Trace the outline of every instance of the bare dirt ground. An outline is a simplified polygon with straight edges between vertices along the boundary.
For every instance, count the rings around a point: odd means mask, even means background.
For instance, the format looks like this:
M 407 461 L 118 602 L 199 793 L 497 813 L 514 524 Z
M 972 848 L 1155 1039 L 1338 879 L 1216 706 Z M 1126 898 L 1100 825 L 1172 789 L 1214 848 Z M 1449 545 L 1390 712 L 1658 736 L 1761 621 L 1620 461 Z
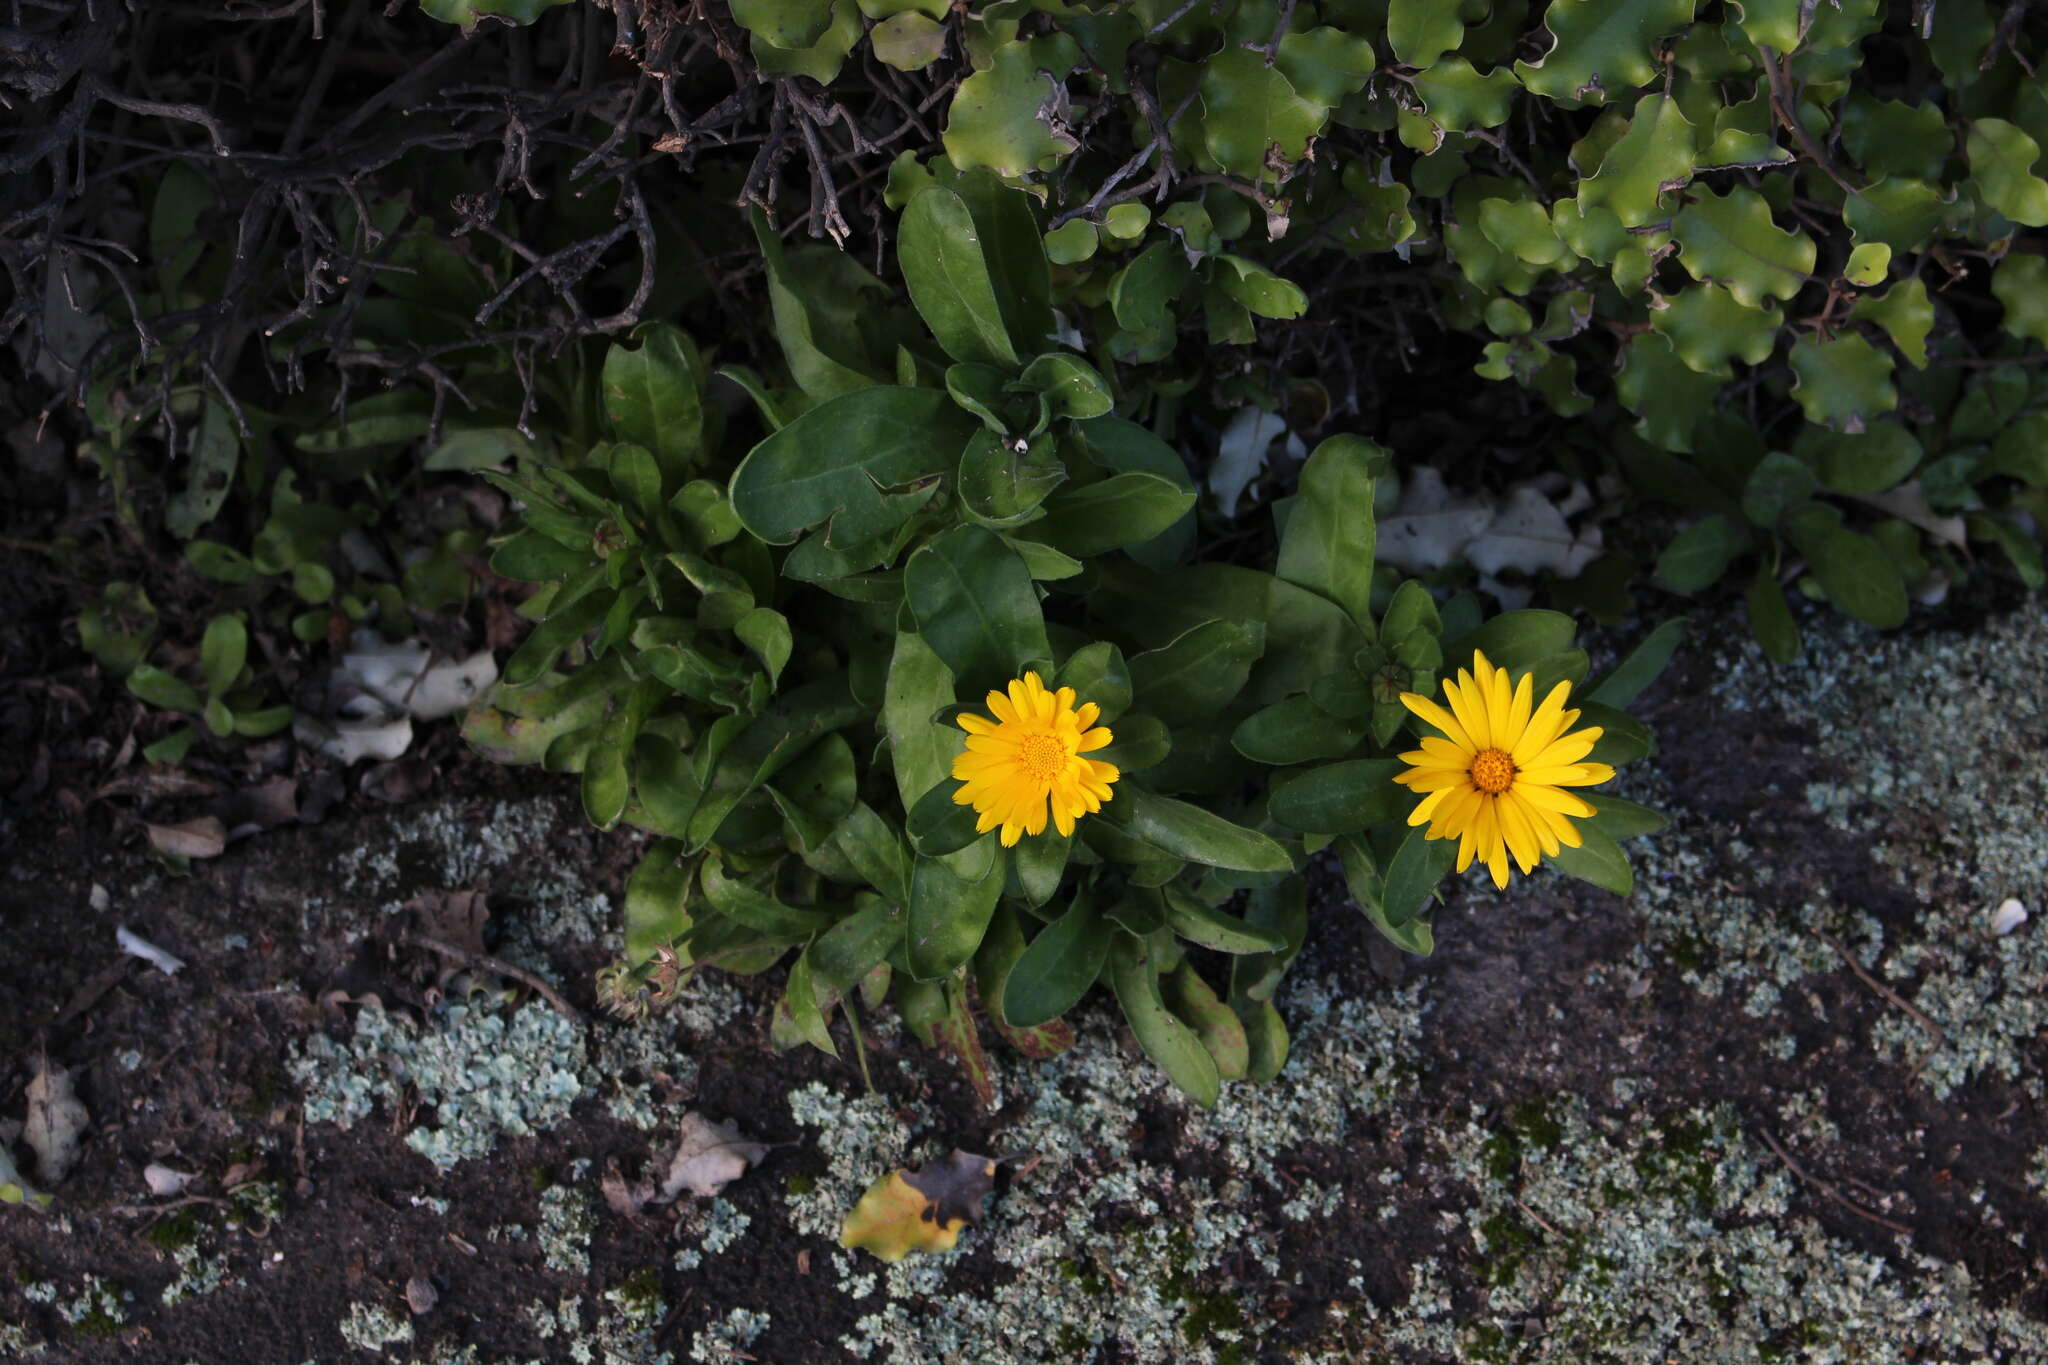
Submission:
M 1002 1058 L 994 1110 L 887 1017 L 868 1019 L 875 1094 L 850 1060 L 768 1047 L 775 980 L 703 979 L 673 1016 L 628 1026 L 596 1013 L 590 974 L 609 958 L 634 838 L 587 830 L 562 782 L 474 762 L 445 726 L 422 744 L 434 781 L 392 805 L 286 747 L 193 785 L 132 763 L 109 792 L 124 716 L 57 640 L 35 559 L 0 557 L 16 613 L 1 644 L 0 1120 L 23 1120 L 38 1069 L 68 1069 L 89 1123 L 47 1210 L 0 1205 L 0 1357 L 56 1361 L 1087 1361 L 2037 1361 L 2048 1359 L 2047 859 L 2039 833 L 2048 790 L 2048 628 L 2038 604 L 1956 600 L 1894 639 L 1817 621 L 1804 663 L 1773 672 L 1727 619 L 1709 621 L 1642 707 L 1663 750 L 1623 778 L 1625 793 L 1671 812 L 1673 828 L 1632 844 L 1639 886 L 1624 900 L 1544 872 L 1500 895 L 1475 877 L 1442 908 L 1430 960 L 1385 950 L 1320 868 L 1312 941 L 1280 998 L 1295 1044 L 1282 1078 L 1197 1111 L 1163 1083 L 1099 1003 L 1081 1011 L 1079 1046 L 1049 1063 Z M 1039 1156 L 1012 1166 L 956 1252 L 887 1265 L 836 1246 L 838 1220 L 870 1179 L 953 1149 Z M 716 1197 L 617 1212 L 605 1181 L 659 1170 L 687 1109 L 732 1121 L 771 1151 Z M 302 813 L 179 870 L 147 851 L 137 821 L 174 819 L 282 777 Z M 448 892 L 481 892 L 486 950 L 559 988 L 565 1011 L 522 984 L 401 941 L 405 931 L 448 925 Z M 115 948 L 123 926 L 184 959 L 173 977 Z M 2011 896 L 2036 917 L 2000 936 L 1993 909 Z M 150 1193 L 152 1163 L 193 1178 L 178 1194 Z

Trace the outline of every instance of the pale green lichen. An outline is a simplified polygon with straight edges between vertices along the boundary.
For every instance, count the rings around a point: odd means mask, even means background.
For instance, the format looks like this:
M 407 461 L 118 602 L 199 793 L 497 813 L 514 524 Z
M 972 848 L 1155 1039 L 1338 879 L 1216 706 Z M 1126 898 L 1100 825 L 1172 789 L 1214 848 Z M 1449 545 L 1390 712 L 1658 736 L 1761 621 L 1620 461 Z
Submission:
M 162 1290 L 161 1301 L 167 1307 L 186 1300 L 210 1294 L 229 1281 L 229 1264 L 225 1254 L 205 1255 L 195 1243 L 179 1246 L 173 1253 L 173 1258 L 178 1267 L 178 1276 Z
M 357 1350 L 374 1352 L 383 1355 L 390 1346 L 412 1343 L 415 1329 L 410 1321 L 377 1304 L 353 1303 L 339 1325 L 338 1331 L 345 1343 Z
M 746 1350 L 771 1323 L 769 1314 L 742 1307 L 734 1307 L 721 1319 L 693 1335 L 691 1359 L 701 1365 L 739 1365 L 757 1359 Z
M 571 1187 L 558 1185 L 543 1191 L 540 1197 L 541 1221 L 537 1239 L 542 1249 L 545 1263 L 551 1269 L 581 1276 L 589 1272 L 589 1241 L 596 1227 L 596 1211 L 592 1199 Z

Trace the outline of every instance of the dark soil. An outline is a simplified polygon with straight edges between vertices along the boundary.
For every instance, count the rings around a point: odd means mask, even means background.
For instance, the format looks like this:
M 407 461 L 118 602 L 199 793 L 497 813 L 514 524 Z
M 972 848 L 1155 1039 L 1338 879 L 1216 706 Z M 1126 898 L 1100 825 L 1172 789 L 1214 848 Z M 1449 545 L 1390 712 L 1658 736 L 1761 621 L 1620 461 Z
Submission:
M 696 1059 L 695 1105 L 783 1148 L 725 1197 L 753 1220 L 753 1233 L 696 1271 L 675 1271 L 669 1217 L 599 1214 L 588 1277 L 546 1268 L 533 1241 L 491 1237 L 491 1228 L 531 1219 L 536 1189 L 566 1178 L 578 1159 L 638 1171 L 648 1156 L 648 1135 L 583 1102 L 571 1122 L 441 1174 L 398 1140 L 418 1116 L 381 1109 L 351 1131 L 305 1123 L 282 1059 L 315 1029 L 346 1035 L 345 1007 L 321 1004 L 328 990 L 375 982 L 394 1009 L 421 1002 L 424 962 L 300 930 L 300 903 L 317 893 L 337 905 L 327 924 L 348 921 L 325 882 L 337 852 L 377 846 L 390 809 L 357 793 L 342 775 L 287 747 L 225 766 L 144 777 L 117 762 L 140 711 L 109 688 L 58 631 L 66 594 L 43 556 L 0 552 L 0 587 L 19 608 L 0 622 L 0 1116 L 21 1116 L 26 1085 L 43 1056 L 75 1077 L 93 1118 L 82 1160 L 49 1215 L 0 1208 L 0 1321 L 20 1324 L 52 1348 L 41 1359 L 297 1363 L 347 1354 L 336 1332 L 351 1303 L 403 1304 L 406 1285 L 427 1281 L 439 1302 L 416 1322 L 415 1354 L 473 1345 L 481 1358 L 569 1359 L 567 1340 L 532 1328 L 527 1305 L 609 1290 L 656 1270 L 671 1306 L 657 1345 L 686 1357 L 690 1334 L 734 1304 L 773 1304 L 773 1326 L 750 1349 L 761 1361 L 831 1362 L 858 1309 L 830 1287 L 827 1243 L 799 1236 L 788 1225 L 781 1197 L 815 1165 L 787 1116 L 786 1093 L 814 1079 L 852 1090 L 858 1072 L 807 1049 L 776 1055 L 766 1045 L 774 981 L 749 981 L 750 1020 Z M 1363 1256 L 1365 1292 L 1383 1309 L 1411 1291 L 1410 1266 L 1435 1255 L 1454 1268 L 1460 1314 L 1483 1307 L 1486 1290 L 1462 1234 L 1446 1233 L 1437 1215 L 1461 1211 L 1470 1195 L 1430 1175 L 1433 1128 L 1485 1109 L 1536 1130 L 1559 1094 L 1581 1096 L 1597 1113 L 1638 1121 L 1609 1093 L 1608 1078 L 1628 1068 L 1661 1076 L 1656 1103 L 1687 1111 L 1725 1103 L 1767 1133 L 1785 1094 L 1820 1089 L 1841 1141 L 1802 1154 L 1798 1211 L 1834 1236 L 1904 1268 L 1896 1230 L 1910 1230 L 1913 1248 L 1965 1265 L 1990 1301 L 2048 1318 L 2048 1293 L 2022 1247 L 2048 1244 L 2048 1208 L 2026 1196 L 2025 1167 L 2047 1124 L 2038 1103 L 2008 1082 L 1980 1079 L 1946 1101 L 1848 1042 L 1896 1007 L 1845 967 L 1808 982 L 1826 1013 L 1797 1019 L 1800 1052 L 1782 1063 L 1763 1047 L 1784 1025 L 1704 1003 L 1670 972 L 1643 993 L 1618 978 L 1590 988 L 1586 971 L 1623 958 L 1642 930 L 1638 918 L 1613 897 L 1556 879 L 1533 882 L 1510 914 L 1480 917 L 1455 895 L 1438 924 L 1439 951 L 1425 962 L 1368 943 L 1368 932 L 1326 868 L 1315 883 L 1314 963 L 1360 995 L 1389 989 L 1388 979 L 1427 978 L 1438 1005 L 1422 1045 L 1420 1102 L 1340 1147 L 1309 1146 L 1291 1154 L 1287 1174 L 1376 1193 L 1346 1201 L 1330 1222 L 1286 1223 L 1277 1196 L 1251 1192 L 1299 1283 L 1271 1281 L 1248 1260 L 1236 1285 L 1211 1286 L 1265 1326 L 1266 1360 L 1286 1360 L 1292 1344 L 1328 1343 L 1327 1307 L 1355 1297 L 1332 1247 Z M 1703 654 L 1685 655 L 1639 709 L 1664 741 L 1658 761 L 1687 806 L 1741 831 L 1761 858 L 1732 859 L 1721 870 L 1766 913 L 1790 910 L 1824 891 L 1888 924 L 1906 924 L 1917 904 L 1860 842 L 1806 813 L 1795 797 L 1805 783 L 1827 777 L 1809 735 L 1770 716 L 1722 714 Z M 288 823 L 173 876 L 145 847 L 141 819 L 180 818 L 215 802 L 241 783 L 282 775 L 335 799 L 319 823 Z M 874 1074 L 891 1100 L 928 1104 L 966 1146 L 1002 1150 L 1002 1116 L 983 1113 L 958 1072 L 934 1056 L 907 1083 L 884 1047 Z M 445 726 L 427 732 L 437 798 L 482 819 L 495 799 L 558 792 L 563 784 L 472 760 Z M 616 899 L 637 845 L 585 830 L 567 805 L 560 828 L 577 832 L 534 852 Z M 196 1229 L 228 1262 L 228 1287 L 167 1310 L 156 1301 L 178 1270 L 164 1249 Z M 1174 1106 L 1143 1104 L 1133 1114 L 1134 1147 L 1148 1163 L 1201 1174 L 1215 1154 L 1188 1150 Z M 88 1275 L 132 1295 L 123 1321 L 66 1322 L 58 1310 Z M 197 1173 L 200 1199 L 181 1207 L 145 1194 L 141 1169 L 152 1160 Z M 170 977 L 115 949 L 115 927 L 130 924 L 178 954 L 189 970 Z M 590 974 L 604 954 L 566 944 L 556 963 L 577 1008 L 595 1013 Z M 952 1284 L 995 1284 L 1008 1273 L 970 1236 L 962 1242 Z M 1399 1200 L 1402 1217 L 1372 1218 L 1380 1187 L 1365 1182 L 1386 1168 L 1420 1173 L 1383 1197 Z M 282 1213 L 249 1214 L 245 1196 L 275 1187 Z M 151 889 L 93 909 L 92 886 Z M 41 1281 L 64 1287 L 58 1303 L 30 1302 L 22 1288 Z M 1970 1203 L 1986 1189 L 1997 1221 Z

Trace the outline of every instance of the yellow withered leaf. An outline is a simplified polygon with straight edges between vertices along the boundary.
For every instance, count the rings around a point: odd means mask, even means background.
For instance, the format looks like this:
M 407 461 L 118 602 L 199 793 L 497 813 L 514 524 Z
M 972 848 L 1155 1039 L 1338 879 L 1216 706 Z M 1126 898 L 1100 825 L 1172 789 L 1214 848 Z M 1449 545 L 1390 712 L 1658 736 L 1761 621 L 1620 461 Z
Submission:
M 952 1249 L 964 1224 L 981 1220 L 981 1198 L 992 1189 L 996 1163 L 992 1158 L 957 1150 L 919 1170 L 898 1169 L 872 1183 L 842 1224 L 841 1246 L 864 1249 L 886 1262 L 897 1262 L 912 1250 L 943 1251 Z

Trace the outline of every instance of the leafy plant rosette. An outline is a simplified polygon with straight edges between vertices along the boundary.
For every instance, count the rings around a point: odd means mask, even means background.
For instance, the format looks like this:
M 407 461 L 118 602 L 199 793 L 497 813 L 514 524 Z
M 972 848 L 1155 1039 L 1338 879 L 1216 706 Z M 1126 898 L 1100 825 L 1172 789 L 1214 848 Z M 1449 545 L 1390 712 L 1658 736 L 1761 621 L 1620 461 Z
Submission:
M 1402 704 L 1475 650 L 1542 693 L 1564 681 L 1598 740 L 1586 762 L 1622 765 L 1651 751 L 1650 734 L 1622 710 L 1671 653 L 1675 624 L 1591 686 L 1570 617 L 1526 610 L 1485 619 L 1470 593 L 1440 604 L 1420 585 L 1374 569 L 1373 489 L 1388 453 L 1350 435 L 1328 439 L 1305 462 L 1296 494 L 1277 505 L 1274 571 L 1194 561 L 1196 489 L 1177 451 L 1121 415 L 1118 381 L 1060 342 L 1041 228 L 1029 198 L 980 173 L 940 176 L 907 203 L 897 239 L 912 311 L 846 256 L 761 235 L 789 388 L 732 366 L 719 372 L 750 396 L 766 435 L 733 463 L 701 351 L 673 327 L 645 326 L 602 367 L 609 435 L 579 460 L 487 475 L 524 505 L 491 561 L 499 574 L 542 585 L 522 609 L 536 624 L 465 731 L 490 756 L 580 774 L 584 810 L 597 826 L 637 825 L 658 835 L 626 887 L 625 955 L 601 980 L 609 1005 L 636 1012 L 672 999 L 695 969 L 789 970 L 772 1037 L 838 1054 L 830 1019 L 891 999 L 917 1035 L 957 1057 L 985 1097 L 992 1089 L 973 1003 L 1004 1041 L 1042 1058 L 1073 1042 L 1065 1016 L 1098 982 L 1109 986 L 1144 1050 L 1193 1098 L 1213 1104 L 1223 1079 L 1271 1079 L 1285 1063 L 1288 1033 L 1271 1000 L 1307 931 L 1306 860 L 1332 847 L 1366 919 L 1405 950 L 1430 951 L 1432 896 L 1461 842 L 1412 826 L 1400 752 L 1437 733 Z M 1618 840 L 1661 823 L 1643 808 L 1599 796 L 1558 866 L 1618 893 L 1631 884 Z

